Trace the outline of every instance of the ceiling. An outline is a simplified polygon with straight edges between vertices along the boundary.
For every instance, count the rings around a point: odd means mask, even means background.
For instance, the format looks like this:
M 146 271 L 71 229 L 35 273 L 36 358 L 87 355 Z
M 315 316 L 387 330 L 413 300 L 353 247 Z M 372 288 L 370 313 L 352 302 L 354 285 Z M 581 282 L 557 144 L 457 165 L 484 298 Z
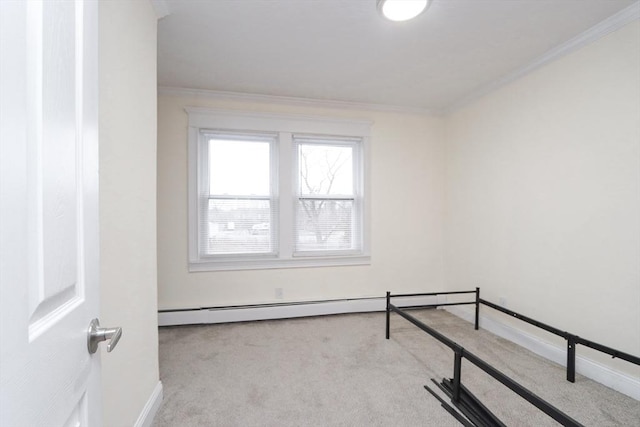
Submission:
M 391 106 L 432 111 L 446 110 L 497 82 L 525 68 L 549 52 L 637 1 L 633 0 L 433 0 L 429 9 L 413 21 L 393 22 L 385 20 L 377 13 L 376 0 L 157 0 L 168 14 L 158 22 L 158 84 L 162 87 L 174 87 Z

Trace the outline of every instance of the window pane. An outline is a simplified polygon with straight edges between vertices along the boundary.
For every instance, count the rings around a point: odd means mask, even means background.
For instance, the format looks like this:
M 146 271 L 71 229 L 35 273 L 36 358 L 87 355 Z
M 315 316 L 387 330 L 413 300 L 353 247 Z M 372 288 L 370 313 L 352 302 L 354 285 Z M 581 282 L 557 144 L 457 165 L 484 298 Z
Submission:
M 358 237 L 354 236 L 353 223 L 353 200 L 298 200 L 297 214 L 296 251 L 309 251 L 344 250 L 356 249 L 354 244 Z
M 269 253 L 273 252 L 271 222 L 272 214 L 270 200 L 222 200 L 210 199 L 208 213 L 206 244 L 206 253 L 210 255 L 219 254 Z
M 300 144 L 298 153 L 299 171 L 299 194 L 304 195 L 353 195 L 353 148 L 348 146 L 340 146 L 309 144 Z
M 210 195 L 257 195 L 264 196 L 270 194 L 270 142 L 220 139 L 211 138 L 209 142 L 209 162 Z

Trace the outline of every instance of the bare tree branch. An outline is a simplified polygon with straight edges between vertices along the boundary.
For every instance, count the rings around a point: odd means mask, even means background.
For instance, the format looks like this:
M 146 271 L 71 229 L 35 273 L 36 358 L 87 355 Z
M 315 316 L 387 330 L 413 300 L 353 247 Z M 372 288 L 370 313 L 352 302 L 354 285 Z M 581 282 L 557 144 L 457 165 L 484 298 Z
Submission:
M 345 164 L 349 160 L 349 156 L 344 156 L 342 152 L 338 152 L 338 156 L 331 156 L 329 150 L 324 149 L 324 167 L 319 165 L 324 171 L 324 177 L 317 182 L 313 182 L 313 177 L 310 176 L 310 170 L 308 152 L 300 146 L 300 176 L 303 184 L 310 195 L 330 195 L 339 172 Z M 323 222 L 322 216 L 332 215 L 330 212 L 325 212 L 326 207 L 333 206 L 330 202 L 337 203 L 334 207 L 341 211 L 344 210 L 337 200 L 321 199 L 314 200 L 301 200 L 302 208 L 311 227 L 315 235 L 317 243 L 325 243 L 332 235 L 338 231 L 342 222 L 339 217 L 332 220 L 328 216 Z M 323 229 L 326 225 L 331 225 L 330 229 Z

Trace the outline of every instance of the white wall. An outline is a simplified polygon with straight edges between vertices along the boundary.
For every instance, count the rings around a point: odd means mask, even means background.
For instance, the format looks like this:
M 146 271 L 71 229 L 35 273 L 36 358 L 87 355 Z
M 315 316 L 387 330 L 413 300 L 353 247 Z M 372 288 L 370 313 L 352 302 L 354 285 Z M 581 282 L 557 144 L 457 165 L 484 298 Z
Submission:
M 115 350 L 109 354 L 102 346 L 103 420 L 105 427 L 133 426 L 159 382 L 157 320 L 156 203 L 156 98 L 156 17 L 149 1 L 100 1 L 100 134 L 100 151 L 101 325 L 106 326 L 123 326 L 123 335 Z
M 623 28 L 479 100 L 446 118 L 446 275 L 448 288 L 480 286 L 484 297 L 496 303 L 503 296 L 509 308 L 581 336 L 636 355 L 640 354 L 640 24 L 637 20 Z M 610 357 L 600 357 L 584 347 L 578 347 L 578 353 L 611 365 Z M 639 368 L 624 362 L 613 365 L 640 378 Z
M 173 96 L 161 94 L 158 101 L 158 263 L 159 309 L 170 309 L 268 303 L 288 301 L 304 301 L 381 296 L 388 290 L 397 291 L 437 290 L 443 289 L 443 224 L 444 156 L 442 119 L 423 115 L 301 107 L 224 100 L 201 96 Z M 370 155 L 371 175 L 372 262 L 370 266 L 333 267 L 221 272 L 187 273 L 187 115 L 183 109 L 187 106 L 198 106 L 269 112 L 296 113 L 331 117 L 373 120 Z M 275 287 L 283 288 L 284 300 L 275 300 Z

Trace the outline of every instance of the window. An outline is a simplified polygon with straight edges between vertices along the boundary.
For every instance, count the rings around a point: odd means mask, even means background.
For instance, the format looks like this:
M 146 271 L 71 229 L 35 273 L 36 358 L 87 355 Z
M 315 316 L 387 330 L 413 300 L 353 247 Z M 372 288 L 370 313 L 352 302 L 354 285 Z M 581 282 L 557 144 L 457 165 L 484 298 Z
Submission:
M 262 114 L 244 114 L 235 112 L 189 108 L 189 115 L 189 266 L 191 271 L 274 268 L 368 264 L 370 260 L 367 231 L 366 162 L 366 148 L 370 122 Z
M 297 196 L 295 235 L 295 255 L 326 253 L 327 252 L 346 253 L 351 252 L 356 253 L 361 250 L 361 213 L 357 169 L 358 151 L 360 140 L 334 139 L 294 136 L 294 141 L 297 163 Z
M 277 250 L 276 240 L 273 235 L 277 209 L 274 195 L 271 168 L 272 151 L 275 144 L 275 136 L 246 134 L 238 134 L 203 131 L 200 137 L 203 139 L 203 153 L 206 159 L 203 163 L 200 205 L 201 217 L 204 221 L 200 228 L 200 251 L 204 256 L 229 255 L 275 254 Z

